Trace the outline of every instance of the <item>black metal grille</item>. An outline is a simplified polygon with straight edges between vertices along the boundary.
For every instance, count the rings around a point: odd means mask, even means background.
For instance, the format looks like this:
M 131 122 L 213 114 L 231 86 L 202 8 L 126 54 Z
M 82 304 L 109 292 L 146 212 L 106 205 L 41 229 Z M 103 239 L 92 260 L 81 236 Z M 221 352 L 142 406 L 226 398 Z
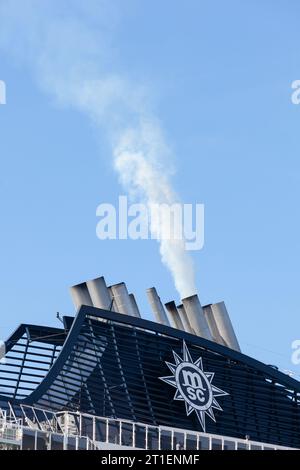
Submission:
M 195 413 L 186 416 L 184 403 L 173 400 L 175 389 L 158 379 L 162 376 L 171 375 L 164 361 L 173 362 L 172 350 L 182 357 L 182 339 L 186 343 L 195 361 L 200 355 L 203 360 L 204 370 L 215 373 L 213 384 L 230 394 L 217 398 L 224 411 L 215 410 L 216 422 L 207 419 L 206 432 L 242 438 L 248 435 L 250 439 L 282 445 L 300 447 L 300 412 L 299 403 L 300 383 L 272 368 L 239 353 L 201 338 L 147 321 L 83 306 L 74 322 L 68 317 L 65 322 L 71 329 L 61 351 L 53 365 L 47 359 L 48 367 L 43 366 L 45 374 L 40 373 L 39 384 L 22 402 L 54 410 L 78 410 L 96 415 L 127 419 L 151 424 L 203 431 Z M 20 384 L 24 382 L 19 369 L 19 381 L 6 397 L 12 398 L 22 398 Z M 28 346 L 25 340 L 22 350 Z M 54 342 L 53 348 L 60 346 Z M 28 361 L 28 350 L 25 355 Z
M 12 400 L 19 399 L 23 399 L 32 393 L 45 377 L 58 356 L 60 352 L 65 339 L 66 333 L 62 330 L 54 328 L 44 327 L 39 327 L 31 325 L 21 325 L 11 337 L 6 344 L 7 353 L 4 360 L 0 365 L 0 394 Z

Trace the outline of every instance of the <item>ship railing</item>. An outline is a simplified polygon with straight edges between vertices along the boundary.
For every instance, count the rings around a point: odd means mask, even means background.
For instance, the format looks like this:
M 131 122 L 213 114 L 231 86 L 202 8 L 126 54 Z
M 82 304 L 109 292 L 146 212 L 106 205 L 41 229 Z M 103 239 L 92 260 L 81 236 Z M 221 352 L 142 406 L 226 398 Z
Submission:
M 7 434 L 9 429 L 17 429 L 21 430 L 23 449 L 82 449 L 91 450 L 124 448 L 152 450 L 280 450 L 294 449 L 287 447 L 254 441 L 248 436 L 243 439 L 187 430 L 174 427 L 158 426 L 110 417 L 100 417 L 90 414 L 66 411 L 55 413 L 39 408 L 22 405 L 23 420 L 12 420 L 2 419 L 2 428 L 0 419 L 0 429 L 4 429 Z
M 161 426 L 154 426 L 149 424 L 134 422 L 130 420 L 121 419 L 117 419 L 113 417 L 99 417 L 88 414 L 76 412 L 60 412 L 56 414 L 64 433 L 70 436 L 87 436 L 94 442 L 101 443 L 101 448 L 109 448 L 109 446 L 116 446 L 127 447 L 136 449 L 157 450 L 236 450 L 266 450 L 293 449 L 288 447 L 255 441 L 248 436 L 243 439 L 187 430 L 173 427 Z
M 22 419 L 17 419 L 11 418 L 9 414 L 5 411 L 1 410 L 0 417 L 0 449 L 14 449 L 21 448 L 22 439 L 23 435 L 22 428 Z

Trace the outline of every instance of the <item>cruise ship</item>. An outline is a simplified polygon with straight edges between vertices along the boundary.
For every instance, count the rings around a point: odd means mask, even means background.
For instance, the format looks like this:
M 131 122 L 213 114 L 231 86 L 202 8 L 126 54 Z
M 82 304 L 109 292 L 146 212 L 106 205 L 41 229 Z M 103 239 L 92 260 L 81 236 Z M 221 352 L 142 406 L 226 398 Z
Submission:
M 143 319 L 134 296 L 128 292 L 125 282 L 108 287 L 103 276 L 74 286 L 70 289 L 76 310 L 76 316 L 58 316 L 62 326 L 58 328 L 23 323 L 15 330 L 3 345 L 0 364 L 0 449 L 73 450 L 195 450 L 271 450 L 300 448 L 300 383 L 273 366 L 267 365 L 242 353 L 224 302 L 202 306 L 197 295 L 183 299 L 181 305 L 171 302 L 163 304 L 155 288 L 148 289 L 147 294 L 153 314 L 154 321 Z

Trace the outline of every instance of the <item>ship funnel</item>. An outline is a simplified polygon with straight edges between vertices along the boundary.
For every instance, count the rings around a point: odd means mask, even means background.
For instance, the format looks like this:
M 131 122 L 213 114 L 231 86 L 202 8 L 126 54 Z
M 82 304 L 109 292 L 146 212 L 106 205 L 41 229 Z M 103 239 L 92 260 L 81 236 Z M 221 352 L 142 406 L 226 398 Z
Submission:
M 111 296 L 107 287 L 105 281 L 104 277 L 100 277 L 86 282 L 87 288 L 94 307 L 103 309 L 108 310 L 111 304 Z
M 237 351 L 241 352 L 239 344 L 232 325 L 231 321 L 224 302 L 219 302 L 210 306 L 213 314 L 214 319 L 220 335 L 223 339 L 228 347 Z
M 182 323 L 185 331 L 192 334 L 195 334 L 191 326 L 189 321 L 185 310 L 183 304 L 181 304 L 177 306 L 177 310 Z
M 187 315 L 190 325 L 197 335 L 209 340 L 213 340 L 208 324 L 203 312 L 199 299 L 197 295 L 193 295 L 182 300 L 183 305 Z
M 156 290 L 154 286 L 151 288 L 147 289 L 147 294 L 148 300 L 150 304 L 155 318 L 158 323 L 168 326 L 170 326 L 169 320 L 159 296 L 158 295 Z
M 127 288 L 124 282 L 117 284 L 111 286 L 111 292 L 113 296 L 113 299 L 116 305 L 118 313 L 122 313 L 128 315 L 135 316 L 135 312 L 133 307 L 132 302 L 128 293 Z
M 114 312 L 119 312 L 117 306 L 116 302 L 114 298 L 112 290 L 112 286 L 108 286 L 108 290 L 111 298 L 111 301 L 110 310 Z
M 203 309 L 204 315 L 208 324 L 211 334 L 212 337 L 215 342 L 222 345 L 227 346 L 226 342 L 225 341 L 220 334 L 212 309 L 212 304 L 204 306 L 203 305 Z
M 184 331 L 185 330 L 181 319 L 178 312 L 176 305 L 174 301 L 173 301 L 166 303 L 165 306 L 169 314 L 170 322 L 172 327 L 175 328 L 179 329 Z
M 140 318 L 141 318 L 141 315 L 135 298 L 134 294 L 130 293 L 129 296 L 131 303 L 134 314 L 135 317 Z
M 76 309 L 79 310 L 79 309 L 82 305 L 93 306 L 93 303 L 88 290 L 86 283 L 85 282 L 71 287 L 70 290 L 71 296 Z

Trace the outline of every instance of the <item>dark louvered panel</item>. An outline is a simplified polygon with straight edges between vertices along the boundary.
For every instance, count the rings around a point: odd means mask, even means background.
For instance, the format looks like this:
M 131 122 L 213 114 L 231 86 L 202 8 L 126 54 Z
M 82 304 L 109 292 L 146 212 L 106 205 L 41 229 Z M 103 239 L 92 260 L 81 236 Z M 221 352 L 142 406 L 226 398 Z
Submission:
M 172 350 L 182 357 L 182 340 L 171 336 L 167 337 L 155 332 L 112 321 L 104 322 L 86 315 L 82 323 L 78 337 L 59 375 L 53 382 L 44 396 L 38 401 L 37 405 L 50 406 L 58 410 L 63 409 L 80 410 L 102 416 L 115 417 L 159 425 L 165 425 L 202 431 L 201 425 L 195 414 L 186 415 L 184 403 L 173 400 L 175 390 L 162 382 L 158 378 L 169 374 L 165 361 L 173 361 Z M 204 369 L 215 373 L 214 384 L 221 389 L 227 391 L 229 395 L 218 400 L 224 411 L 215 411 L 216 421 L 207 420 L 206 431 L 213 433 L 244 438 L 247 434 L 255 440 L 291 445 L 299 445 L 300 439 L 299 423 L 300 425 L 299 404 L 293 401 L 293 391 L 256 369 L 240 361 L 234 360 L 207 347 L 195 345 L 190 337 L 186 342 L 195 361 L 201 355 Z
M 300 447 L 300 410 L 299 406 L 300 384 L 289 377 L 242 354 L 198 337 L 147 321 L 89 307 L 82 307 L 74 321 L 67 321 L 71 331 L 60 331 L 49 333 L 49 339 L 45 338 L 47 332 L 32 327 L 30 334 L 24 330 L 9 350 L 8 357 L 10 362 L 5 371 L 5 377 L 10 386 L 6 395 L 2 392 L 2 400 L 6 396 L 18 403 L 23 402 L 56 411 L 65 410 L 80 411 L 99 416 L 128 419 L 139 422 L 199 431 L 203 430 L 201 422 L 194 411 L 187 415 L 184 401 L 173 400 L 176 389 L 160 379 L 171 374 L 166 362 L 174 363 L 173 350 L 180 359 L 183 355 L 183 340 L 190 352 L 192 361 L 202 358 L 203 370 L 213 374 L 213 385 L 228 393 L 217 398 L 220 409 L 214 408 L 215 421 L 206 417 L 206 432 L 241 438 L 248 436 L 253 440 L 281 445 Z M 1 379 L 1 389 L 5 384 L 5 380 Z
M 1 361 L 0 366 L 0 394 L 6 397 L 10 400 L 21 400 L 30 395 L 42 381 L 49 371 L 59 354 L 63 345 L 66 334 L 63 330 L 45 327 L 29 325 L 21 325 L 9 339 L 6 344 L 6 351 L 5 361 Z

